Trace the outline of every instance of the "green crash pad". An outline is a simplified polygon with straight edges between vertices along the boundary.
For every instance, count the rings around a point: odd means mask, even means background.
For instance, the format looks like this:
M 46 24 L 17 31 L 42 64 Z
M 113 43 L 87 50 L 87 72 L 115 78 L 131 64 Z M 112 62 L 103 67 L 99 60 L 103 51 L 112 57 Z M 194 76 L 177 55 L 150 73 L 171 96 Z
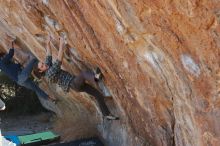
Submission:
M 59 140 L 60 136 L 53 133 L 54 132 L 48 131 L 47 132 L 43 132 L 29 135 L 19 136 L 18 137 L 22 146 L 33 146 L 43 144 L 47 144 L 51 142 L 53 142 L 57 140 Z

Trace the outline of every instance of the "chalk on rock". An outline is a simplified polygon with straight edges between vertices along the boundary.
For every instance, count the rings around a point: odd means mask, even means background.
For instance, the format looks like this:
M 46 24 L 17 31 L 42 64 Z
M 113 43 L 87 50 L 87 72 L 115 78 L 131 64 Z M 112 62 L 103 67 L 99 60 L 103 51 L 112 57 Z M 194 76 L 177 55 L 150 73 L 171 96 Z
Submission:
M 181 60 L 183 65 L 185 69 L 193 75 L 195 75 L 197 78 L 199 76 L 201 71 L 200 72 L 200 68 L 198 64 L 196 64 L 196 63 L 192 58 L 191 56 L 184 54 L 182 55 L 181 56 Z
M 65 46 L 67 43 L 67 32 L 62 31 L 61 33 L 60 31 L 60 35 L 64 40 Z
M 58 31 L 62 30 L 62 26 L 59 24 L 57 20 L 53 19 L 48 16 L 44 16 L 44 21 L 45 19 L 46 24 L 53 28 L 57 31 Z
M 49 4 L 49 0 L 42 0 L 43 4 L 45 4 L 47 7 Z
M 78 52 L 77 53 L 77 49 L 73 48 L 69 48 L 69 52 L 70 51 L 72 55 L 75 55 L 73 56 L 77 58 L 75 59 L 81 60 L 81 58 Z

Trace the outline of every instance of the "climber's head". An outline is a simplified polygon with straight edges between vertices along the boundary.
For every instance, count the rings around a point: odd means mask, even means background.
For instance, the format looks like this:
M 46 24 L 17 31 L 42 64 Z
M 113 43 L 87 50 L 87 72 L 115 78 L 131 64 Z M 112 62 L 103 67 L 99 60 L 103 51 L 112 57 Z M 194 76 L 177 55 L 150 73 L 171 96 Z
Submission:
M 37 77 L 39 79 L 43 76 L 44 76 L 45 73 L 49 67 L 48 68 L 48 64 L 47 66 L 46 64 L 42 62 L 38 62 L 37 66 L 33 69 L 33 73 L 35 77 Z
M 37 67 L 39 71 L 40 72 L 44 72 L 49 68 L 48 65 L 42 62 L 38 62 L 38 66 Z

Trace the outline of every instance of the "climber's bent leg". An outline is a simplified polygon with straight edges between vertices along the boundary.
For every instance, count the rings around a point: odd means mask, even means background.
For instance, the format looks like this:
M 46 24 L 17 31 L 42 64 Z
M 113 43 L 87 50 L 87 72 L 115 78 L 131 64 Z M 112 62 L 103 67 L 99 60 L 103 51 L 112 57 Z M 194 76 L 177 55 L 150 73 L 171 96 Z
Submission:
M 86 83 L 82 86 L 81 90 L 82 92 L 86 92 L 87 93 L 95 98 L 98 104 L 103 115 L 106 116 L 110 115 L 110 112 L 104 100 L 104 96 L 96 89 L 90 85 Z
M 15 57 L 18 62 L 23 66 L 27 66 L 28 62 L 34 57 L 29 53 L 22 51 L 24 50 L 19 49 L 15 49 Z
M 71 86 L 73 89 L 80 90 L 81 88 L 84 84 L 86 80 L 90 82 L 91 83 L 95 83 L 94 74 L 92 71 L 82 71 L 79 75 L 75 77 L 71 83 Z
M 30 79 L 28 79 L 24 82 L 18 84 L 20 85 L 35 92 L 39 98 L 48 99 L 49 99 L 49 97 L 36 83 Z
M 104 97 L 99 91 L 90 85 L 84 82 L 81 86 L 79 86 L 75 85 L 75 81 L 73 81 L 70 86 L 70 88 L 71 88 L 79 92 L 84 92 L 88 93 L 88 94 L 93 96 L 96 100 L 97 101 L 101 111 L 104 116 L 106 116 L 110 114 L 109 110 L 106 104 L 105 105 Z
M 26 65 L 18 75 L 18 82 L 21 83 L 25 82 L 29 77 L 34 66 L 37 62 L 37 60 L 38 59 L 34 58 L 33 59 L 28 61 L 27 66 Z

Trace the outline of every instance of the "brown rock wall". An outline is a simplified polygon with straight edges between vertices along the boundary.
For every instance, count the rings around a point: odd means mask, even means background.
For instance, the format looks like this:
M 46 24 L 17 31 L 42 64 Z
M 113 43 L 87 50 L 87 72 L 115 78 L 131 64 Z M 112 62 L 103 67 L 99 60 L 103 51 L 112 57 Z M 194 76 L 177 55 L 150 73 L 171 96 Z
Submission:
M 148 141 L 151 145 L 201 146 L 211 145 L 216 146 L 220 145 L 219 122 L 220 118 L 219 97 L 219 86 L 220 24 L 220 2 L 215 0 L 105 0 L 17 0 L 0 0 L 0 43 L 2 50 L 7 48 L 5 37 L 5 33 L 16 36 L 21 43 L 20 47 L 27 48 L 41 60 L 45 57 L 44 41 L 47 32 L 51 33 L 54 38 L 53 56 L 57 55 L 58 37 L 61 32 L 66 32 L 68 39 L 68 45 L 70 52 L 70 59 L 64 61 L 64 68 L 72 73 L 76 73 L 83 69 L 98 66 L 102 69 L 105 77 L 105 83 L 113 96 L 115 104 L 112 108 L 121 118 L 120 122 L 110 123 L 100 123 L 100 114 L 93 119 L 96 110 L 92 101 L 83 94 L 73 92 L 68 95 L 63 95 L 65 100 L 59 106 L 62 112 L 62 106 L 69 103 L 69 107 L 76 106 L 78 110 L 72 110 L 65 109 L 65 112 L 74 113 L 87 113 L 92 125 L 98 129 L 99 133 L 108 145 L 147 145 Z M 85 116 L 78 119 L 85 120 Z

